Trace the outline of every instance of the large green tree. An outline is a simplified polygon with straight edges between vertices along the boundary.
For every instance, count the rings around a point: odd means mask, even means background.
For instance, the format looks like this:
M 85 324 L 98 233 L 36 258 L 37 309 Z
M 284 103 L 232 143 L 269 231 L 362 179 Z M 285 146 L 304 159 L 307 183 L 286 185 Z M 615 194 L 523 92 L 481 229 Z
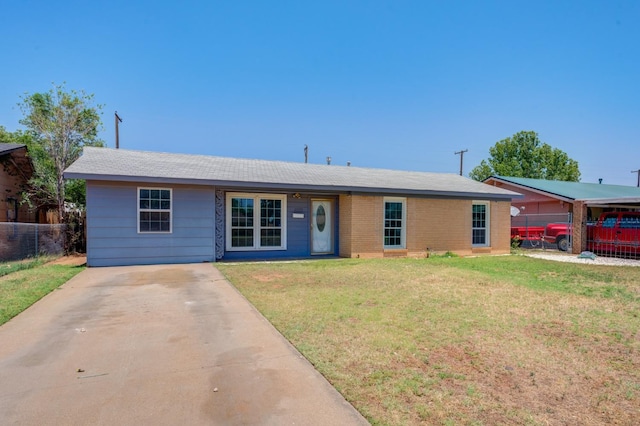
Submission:
M 536 131 L 522 131 L 502 140 L 489 149 L 490 157 L 483 161 L 470 172 L 469 176 L 475 180 L 481 181 L 493 175 L 567 181 L 579 181 L 580 177 L 578 162 L 572 159 L 563 151 L 541 142 Z
M 34 175 L 30 182 L 31 188 L 27 196 L 30 202 L 40 205 L 56 205 L 60 221 L 64 221 L 65 213 L 64 205 L 68 191 L 77 197 L 78 182 L 65 182 L 63 175 L 64 170 L 79 157 L 83 146 L 104 146 L 103 142 L 97 135 L 102 126 L 100 115 L 102 106 L 93 104 L 93 96 L 82 91 L 66 91 L 64 85 L 59 85 L 44 93 L 25 94 L 19 104 L 25 117 L 19 122 L 27 128 L 32 138 L 27 144 L 34 167 Z

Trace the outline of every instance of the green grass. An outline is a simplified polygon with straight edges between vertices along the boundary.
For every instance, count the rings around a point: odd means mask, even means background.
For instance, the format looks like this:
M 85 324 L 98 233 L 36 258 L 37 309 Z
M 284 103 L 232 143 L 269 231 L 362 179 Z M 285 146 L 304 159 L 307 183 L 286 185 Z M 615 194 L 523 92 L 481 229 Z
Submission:
M 28 259 L 10 262 L 0 263 L 0 277 L 2 277 L 18 271 L 30 269 L 43 265 L 48 262 L 54 259 L 53 257 L 45 256 L 34 258 L 28 258 Z
M 280 330 L 357 409 L 375 425 L 432 424 L 589 424 L 610 423 L 631 424 L 639 414 L 640 392 L 640 268 L 567 264 L 516 256 L 495 257 L 367 260 L 349 259 L 284 263 L 216 264 L 236 287 Z
M 621 268 L 617 266 L 596 266 L 589 268 L 581 264 L 550 262 L 542 259 L 526 258 L 519 256 L 509 256 L 498 259 L 490 257 L 470 258 L 457 259 L 456 268 L 467 271 L 477 272 L 497 280 L 504 279 L 507 275 L 510 283 L 527 287 L 535 290 L 552 291 L 596 297 L 603 297 L 607 298 L 618 297 L 633 301 L 640 301 L 640 294 L 634 286 L 630 286 L 630 280 L 638 276 L 633 268 Z M 448 261 L 438 258 L 433 260 L 433 264 L 446 265 Z
M 23 262 L 11 262 L 4 264 L 0 264 L 0 325 L 4 324 L 50 292 L 54 290 L 84 269 L 84 267 L 44 264 L 49 258 L 40 258 Z

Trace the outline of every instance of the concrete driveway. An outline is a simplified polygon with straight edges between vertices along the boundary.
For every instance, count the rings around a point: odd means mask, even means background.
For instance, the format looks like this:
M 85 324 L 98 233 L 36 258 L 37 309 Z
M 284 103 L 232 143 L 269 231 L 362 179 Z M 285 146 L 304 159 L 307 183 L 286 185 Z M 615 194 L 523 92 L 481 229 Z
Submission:
M 0 328 L 0 425 L 42 425 L 148 425 L 197 425 L 356 425 L 368 423 L 223 277 L 212 264 L 193 264 L 100 268 L 87 269 L 61 287 Z

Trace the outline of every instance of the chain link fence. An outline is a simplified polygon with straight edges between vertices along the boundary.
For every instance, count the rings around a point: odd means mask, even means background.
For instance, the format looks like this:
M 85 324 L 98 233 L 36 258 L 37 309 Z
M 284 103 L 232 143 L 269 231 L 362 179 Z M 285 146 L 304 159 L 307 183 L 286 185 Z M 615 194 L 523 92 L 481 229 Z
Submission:
M 41 255 L 59 255 L 64 253 L 66 233 L 64 224 L 40 224 L 9 222 L 7 223 L 0 223 L 0 262 L 20 260 Z

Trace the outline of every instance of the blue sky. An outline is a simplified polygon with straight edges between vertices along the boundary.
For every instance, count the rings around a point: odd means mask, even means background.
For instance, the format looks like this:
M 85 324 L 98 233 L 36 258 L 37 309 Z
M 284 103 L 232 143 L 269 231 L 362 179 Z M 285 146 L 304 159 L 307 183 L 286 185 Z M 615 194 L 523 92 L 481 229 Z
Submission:
M 102 138 L 114 148 L 114 110 L 125 120 L 120 126 L 120 148 L 293 161 L 304 161 L 303 145 L 309 145 L 309 162 L 322 163 L 330 155 L 334 164 L 394 169 L 458 173 L 460 158 L 453 153 L 465 148 L 464 175 L 488 156 L 491 145 L 521 130 L 537 131 L 542 141 L 563 150 L 579 162 L 583 182 L 635 185 L 638 178 L 630 171 L 640 169 L 640 2 L 636 1 L 276 1 L 24 1 L 4 1 L 0 21 L 3 64 L 0 70 L 0 125 L 16 131 L 22 114 L 16 105 L 22 94 L 48 91 L 54 82 L 95 94 L 96 102 L 104 105 Z

